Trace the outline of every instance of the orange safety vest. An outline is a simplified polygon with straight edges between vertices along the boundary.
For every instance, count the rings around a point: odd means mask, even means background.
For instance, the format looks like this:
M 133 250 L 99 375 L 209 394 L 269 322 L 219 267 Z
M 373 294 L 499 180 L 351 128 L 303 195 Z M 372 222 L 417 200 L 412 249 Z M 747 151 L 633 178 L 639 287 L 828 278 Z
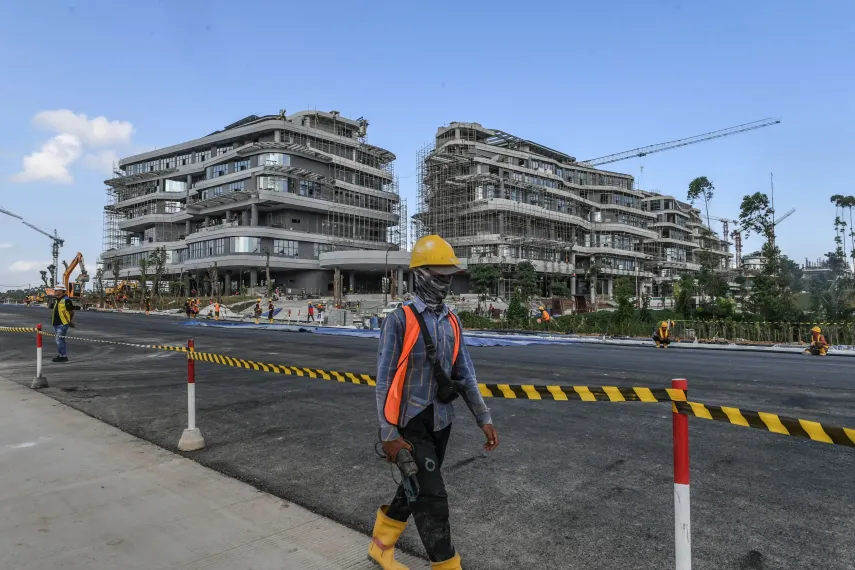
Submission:
M 545 322 L 549 321 L 551 318 L 549 314 L 546 310 L 543 310 L 542 313 L 541 319 Z
M 220 305 L 221 304 L 217 303 L 215 305 L 215 312 L 219 313 L 220 311 Z
M 412 307 L 406 304 L 402 309 L 405 316 L 405 328 L 402 349 L 398 362 L 396 371 L 392 382 L 387 393 L 384 408 L 384 415 L 387 422 L 398 427 L 402 412 L 404 387 L 407 377 L 409 359 L 413 349 L 421 336 L 420 328 Z M 452 326 L 455 338 L 453 353 L 452 364 L 456 363 L 459 351 L 461 334 L 460 326 L 456 318 L 449 312 L 449 320 Z M 435 338 L 433 344 L 438 344 Z

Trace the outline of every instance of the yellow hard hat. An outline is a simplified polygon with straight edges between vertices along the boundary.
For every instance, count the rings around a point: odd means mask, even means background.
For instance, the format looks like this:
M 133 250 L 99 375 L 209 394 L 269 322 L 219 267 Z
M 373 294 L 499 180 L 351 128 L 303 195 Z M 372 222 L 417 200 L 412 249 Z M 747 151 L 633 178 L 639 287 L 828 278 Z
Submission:
M 539 310 L 543 311 L 544 310 L 544 306 L 539 306 Z
M 821 328 L 818 326 L 814 326 L 811 330 L 811 332 L 817 333 L 821 333 Z
M 667 321 L 663 321 L 660 323 L 660 327 L 665 328 L 666 328 L 669 326 L 669 322 Z
M 455 254 L 451 245 L 438 235 L 428 235 L 418 240 L 415 244 L 411 255 L 410 264 L 410 269 L 415 268 L 428 266 L 436 268 L 447 268 L 447 272 L 452 273 L 461 271 L 460 261 Z

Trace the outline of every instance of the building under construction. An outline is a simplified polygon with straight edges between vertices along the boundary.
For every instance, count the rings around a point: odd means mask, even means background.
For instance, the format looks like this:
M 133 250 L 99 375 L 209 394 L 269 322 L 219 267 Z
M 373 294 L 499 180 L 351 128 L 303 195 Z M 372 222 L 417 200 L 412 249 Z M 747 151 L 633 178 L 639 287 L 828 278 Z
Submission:
M 468 265 L 496 264 L 502 273 L 496 294 L 507 298 L 514 269 L 520 261 L 530 261 L 537 271 L 542 296 L 566 288 L 578 303 L 583 303 L 592 286 L 600 299 L 612 297 L 615 277 L 632 276 L 638 289 L 652 292 L 658 282 L 698 268 L 696 257 L 702 235 L 720 254 L 720 267 L 728 267 L 728 243 L 702 230 L 697 210 L 672 199 L 635 189 L 631 175 L 600 170 L 569 155 L 499 130 L 485 128 L 477 123 L 453 123 L 438 129 L 434 143 L 424 148 L 419 155 L 418 213 L 414 217 L 414 237 L 436 233 L 447 239 Z M 456 290 L 469 288 L 465 277 L 455 284 Z
M 121 160 L 115 177 L 107 181 L 102 260 L 109 276 L 116 264 L 122 278 L 136 278 L 141 274 L 140 262 L 158 248 L 166 249 L 166 274 L 193 282 L 193 288 L 229 292 L 262 284 L 268 266 L 272 284 L 286 292 L 326 295 L 334 292 L 334 276 L 341 267 L 324 264 L 325 253 L 351 251 L 357 261 L 362 250 L 395 251 L 406 247 L 406 204 L 399 198 L 397 180 L 393 169 L 394 153 L 365 143 L 368 121 L 343 117 L 337 112 L 305 111 L 286 116 L 284 111 L 278 115 L 249 116 L 207 136 Z M 381 274 L 360 273 L 359 269 L 372 270 L 355 263 L 349 278 L 351 290 L 380 288 Z M 345 263 L 347 256 L 337 255 L 336 261 Z

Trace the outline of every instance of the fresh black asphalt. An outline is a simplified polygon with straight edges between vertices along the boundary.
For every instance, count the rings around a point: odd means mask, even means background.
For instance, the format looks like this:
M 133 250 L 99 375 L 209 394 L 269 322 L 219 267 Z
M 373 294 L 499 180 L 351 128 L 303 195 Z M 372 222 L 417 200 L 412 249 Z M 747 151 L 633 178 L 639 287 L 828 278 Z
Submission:
M 502 444 L 490 455 L 481 452 L 482 436 L 464 406 L 460 404 L 444 472 L 450 493 L 453 534 L 467 569 L 657 569 L 673 567 L 674 542 L 671 413 L 668 404 L 559 402 L 497 399 L 489 401 Z M 395 492 L 389 466 L 375 456 L 376 416 L 373 388 L 198 363 L 197 368 L 198 422 L 208 447 L 188 455 L 197 461 L 367 533 L 378 505 Z M 781 568 L 855 569 L 855 450 L 694 418 L 690 419 L 693 553 L 695 569 L 767 570 Z M 852 359 L 763 353 L 735 353 L 589 345 L 471 348 L 481 382 L 667 387 L 675 377 L 688 377 L 691 400 L 772 412 L 855 428 L 855 383 Z M 173 451 L 186 424 L 186 361 L 181 354 L 69 340 L 70 364 L 49 363 L 54 345 L 49 337 L 45 342 L 47 395 Z M 258 330 L 184 327 L 179 320 L 166 317 L 86 312 L 78 315 L 78 336 L 150 344 L 183 344 L 193 335 L 197 349 L 260 361 L 356 372 L 374 372 L 377 340 Z M 35 371 L 33 334 L 0 333 L 0 376 L 28 385 Z M 28 326 L 49 320 L 46 309 L 0 306 L 0 326 Z M 423 552 L 414 531 L 408 528 L 403 547 L 417 553 Z

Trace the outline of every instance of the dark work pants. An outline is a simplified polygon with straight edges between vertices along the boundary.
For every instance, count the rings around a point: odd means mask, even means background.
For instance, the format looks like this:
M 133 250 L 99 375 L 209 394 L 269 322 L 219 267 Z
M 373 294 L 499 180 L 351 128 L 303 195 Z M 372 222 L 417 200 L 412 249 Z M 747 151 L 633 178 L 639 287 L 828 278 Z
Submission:
M 413 446 L 414 454 L 418 467 L 419 496 L 414 502 L 408 502 L 403 486 L 399 486 L 386 514 L 394 520 L 405 521 L 412 515 L 429 559 L 433 562 L 442 562 L 454 557 L 455 551 L 451 540 L 448 499 L 443 479 L 440 471 L 444 458 L 451 431 L 450 425 L 439 431 L 433 431 L 433 407 L 430 406 L 415 417 L 403 428 L 399 430 L 400 435 Z
M 670 337 L 662 338 L 661 337 L 658 333 L 654 333 L 653 337 L 652 337 L 654 341 L 667 345 L 671 343 L 671 341 Z

